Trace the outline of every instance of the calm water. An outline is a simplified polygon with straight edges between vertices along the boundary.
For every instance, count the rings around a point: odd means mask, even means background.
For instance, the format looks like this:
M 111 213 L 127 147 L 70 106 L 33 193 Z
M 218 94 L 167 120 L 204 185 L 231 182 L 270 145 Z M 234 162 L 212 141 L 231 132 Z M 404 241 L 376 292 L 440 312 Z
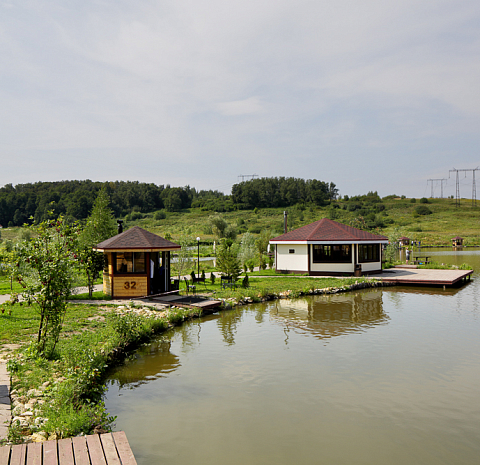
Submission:
M 475 281 L 460 289 L 394 288 L 255 305 L 187 324 L 138 352 L 132 360 L 111 374 L 106 402 L 109 413 L 118 415 L 117 428 L 125 430 L 139 464 L 345 464 L 478 464 L 480 455 L 480 316 L 478 293 L 480 284 Z M 452 263 L 468 262 L 480 271 L 480 251 L 454 253 L 443 250 L 435 252 L 435 260 Z

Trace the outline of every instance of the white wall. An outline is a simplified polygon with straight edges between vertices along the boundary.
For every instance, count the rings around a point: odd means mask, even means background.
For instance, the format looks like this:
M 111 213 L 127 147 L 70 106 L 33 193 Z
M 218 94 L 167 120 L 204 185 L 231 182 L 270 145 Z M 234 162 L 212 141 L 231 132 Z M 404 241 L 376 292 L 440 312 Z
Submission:
M 306 244 L 277 244 L 276 259 L 276 270 L 288 270 L 308 272 L 308 250 Z M 289 253 L 289 249 L 294 249 L 296 253 Z
M 330 272 L 343 273 L 354 273 L 354 267 L 353 263 L 311 263 L 311 272 L 319 272 L 326 273 Z
M 381 270 L 381 262 L 368 262 L 366 263 L 361 263 L 362 267 L 362 272 L 377 271 Z

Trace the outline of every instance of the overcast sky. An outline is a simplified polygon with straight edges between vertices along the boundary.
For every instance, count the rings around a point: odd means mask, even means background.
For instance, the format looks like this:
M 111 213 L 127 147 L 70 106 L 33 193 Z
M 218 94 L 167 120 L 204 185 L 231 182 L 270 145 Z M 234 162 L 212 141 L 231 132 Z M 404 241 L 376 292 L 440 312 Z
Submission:
M 341 194 L 355 195 L 377 190 L 380 195 L 430 196 L 430 179 L 448 178 L 450 168 L 469 169 L 480 167 L 480 2 L 476 0 L 361 0 L 261 0 L 236 2 L 211 0 L 0 0 L 0 185 L 63 180 L 133 180 L 230 192 L 239 175 L 289 176 L 335 182 Z M 460 174 L 462 197 L 471 197 L 472 172 Z M 444 195 L 456 194 L 454 173 L 444 187 Z M 436 181 L 434 196 L 440 196 L 440 182 Z

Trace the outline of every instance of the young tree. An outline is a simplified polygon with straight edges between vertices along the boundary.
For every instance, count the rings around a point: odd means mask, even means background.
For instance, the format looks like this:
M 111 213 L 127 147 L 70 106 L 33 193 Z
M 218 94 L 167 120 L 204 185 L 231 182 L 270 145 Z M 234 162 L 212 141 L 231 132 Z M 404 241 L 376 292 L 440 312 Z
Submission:
M 76 240 L 78 233 L 76 225 L 67 224 L 61 216 L 56 220 L 47 220 L 35 226 L 30 227 L 33 233 L 31 240 L 18 243 L 14 251 L 15 265 L 15 276 L 24 289 L 22 295 L 27 302 L 38 305 L 40 313 L 40 320 L 37 338 L 38 351 L 47 357 L 52 354 L 58 341 L 67 305 L 67 299 L 71 293 L 77 264 L 76 247 Z
M 181 275 L 185 275 L 187 271 L 191 269 L 193 265 L 192 252 L 192 247 L 193 241 L 186 236 L 182 236 L 177 242 L 181 247 L 177 254 L 175 262 L 172 262 L 172 267 L 178 274 L 180 281 Z
M 90 215 L 87 219 L 86 224 L 80 235 L 78 251 L 82 267 L 86 275 L 89 296 L 91 299 L 95 281 L 103 268 L 104 262 L 104 257 L 102 253 L 94 251 L 93 248 L 99 243 L 115 235 L 117 231 L 116 223 L 113 212 L 109 207 L 110 199 L 104 186 L 99 192 L 94 204 Z
M 269 231 L 265 230 L 260 233 L 260 234 L 255 242 L 259 258 L 260 269 L 266 269 L 266 264 L 265 255 L 267 252 L 269 241 L 271 236 Z
M 247 271 L 248 263 L 255 258 L 255 238 L 251 233 L 247 232 L 243 234 L 241 241 L 238 257 L 242 265 L 244 270 Z
M 230 239 L 226 239 L 221 242 L 217 255 L 216 268 L 225 275 L 232 277 L 233 281 L 237 279 L 241 272 L 241 265 L 238 259 L 238 247 Z

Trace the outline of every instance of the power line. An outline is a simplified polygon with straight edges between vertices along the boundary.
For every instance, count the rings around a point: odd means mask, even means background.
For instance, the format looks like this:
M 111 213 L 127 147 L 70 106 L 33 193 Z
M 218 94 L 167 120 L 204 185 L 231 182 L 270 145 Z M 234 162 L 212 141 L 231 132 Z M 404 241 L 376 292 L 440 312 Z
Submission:
M 450 176 L 450 172 L 455 172 L 456 174 L 456 200 L 455 204 L 456 206 L 460 206 L 460 197 L 459 176 L 458 172 L 465 172 L 465 176 L 466 178 L 466 173 L 471 171 L 473 173 L 472 186 L 472 206 L 476 206 L 476 188 L 475 173 L 476 171 L 480 171 L 479 167 L 472 169 L 457 169 L 453 168 L 452 170 L 449 170 L 449 178 Z
M 433 183 L 435 180 L 435 182 L 440 181 L 441 183 L 441 197 L 439 198 L 443 198 L 443 182 L 445 181 L 446 184 L 447 180 L 448 179 L 445 178 L 441 179 L 428 179 L 427 182 L 428 185 L 428 182 L 432 182 L 431 187 L 431 198 L 435 197 L 434 196 L 434 192 Z
M 259 177 L 258 176 L 257 174 L 253 174 L 251 175 L 238 175 L 238 178 L 242 178 L 242 182 L 244 182 L 244 180 L 246 177 L 248 181 L 248 178 L 255 179 L 255 177 Z

